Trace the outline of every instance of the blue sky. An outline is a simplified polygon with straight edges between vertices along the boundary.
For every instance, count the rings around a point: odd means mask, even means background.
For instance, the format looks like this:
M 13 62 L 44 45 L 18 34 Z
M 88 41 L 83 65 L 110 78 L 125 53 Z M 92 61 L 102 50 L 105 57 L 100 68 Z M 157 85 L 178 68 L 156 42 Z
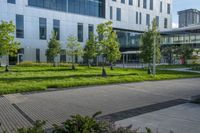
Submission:
M 178 11 L 191 8 L 195 8 L 200 10 L 200 0 L 172 0 L 173 2 L 172 6 L 173 5 L 172 9 L 173 7 L 173 15 L 172 13 L 173 17 L 173 25 L 177 25 L 178 23 L 178 18 L 177 11 Z

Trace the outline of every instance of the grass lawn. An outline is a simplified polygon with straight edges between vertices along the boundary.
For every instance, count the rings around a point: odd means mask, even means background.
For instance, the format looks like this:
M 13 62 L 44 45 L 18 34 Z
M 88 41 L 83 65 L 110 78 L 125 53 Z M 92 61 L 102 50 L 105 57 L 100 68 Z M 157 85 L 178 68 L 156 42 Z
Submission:
M 4 68 L 0 66 L 0 95 L 4 94 L 20 92 L 35 91 L 41 90 L 45 90 L 48 88 L 65 88 L 78 86 L 97 85 L 103 84 L 120 83 L 136 82 L 140 81 L 155 80 L 161 80 L 170 79 L 185 78 L 200 77 L 200 74 L 183 72 L 167 71 L 163 71 L 159 70 L 157 75 L 155 78 L 147 74 L 146 70 L 138 69 L 122 69 L 116 68 L 112 71 L 108 68 L 106 68 L 108 76 L 107 78 L 101 77 L 101 68 L 94 67 L 90 69 L 86 67 L 80 67 L 75 71 L 71 70 L 66 67 L 44 67 L 46 66 L 38 67 L 23 67 L 15 66 L 10 68 L 13 71 L 9 72 L 4 72 Z

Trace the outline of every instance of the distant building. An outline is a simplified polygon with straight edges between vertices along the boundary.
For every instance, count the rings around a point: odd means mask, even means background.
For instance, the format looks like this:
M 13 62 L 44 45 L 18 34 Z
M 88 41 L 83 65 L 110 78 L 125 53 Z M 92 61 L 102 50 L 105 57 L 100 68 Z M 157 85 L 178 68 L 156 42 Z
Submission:
M 178 12 L 179 18 L 179 28 L 184 27 L 186 27 L 192 25 L 200 24 L 200 11 L 196 9 L 188 9 L 186 10 L 180 11 Z

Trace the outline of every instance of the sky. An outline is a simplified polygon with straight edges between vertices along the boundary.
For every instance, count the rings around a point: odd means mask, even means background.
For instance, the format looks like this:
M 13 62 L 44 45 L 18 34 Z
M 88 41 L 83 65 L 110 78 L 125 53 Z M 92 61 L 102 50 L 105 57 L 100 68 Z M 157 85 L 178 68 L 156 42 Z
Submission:
M 173 2 L 172 6 L 173 5 L 172 9 L 173 11 L 172 17 L 174 18 L 172 18 L 173 24 L 172 23 L 173 28 L 179 27 L 178 26 L 178 17 L 177 12 L 182 10 L 187 9 L 193 8 L 198 9 L 200 10 L 200 0 L 172 0 Z

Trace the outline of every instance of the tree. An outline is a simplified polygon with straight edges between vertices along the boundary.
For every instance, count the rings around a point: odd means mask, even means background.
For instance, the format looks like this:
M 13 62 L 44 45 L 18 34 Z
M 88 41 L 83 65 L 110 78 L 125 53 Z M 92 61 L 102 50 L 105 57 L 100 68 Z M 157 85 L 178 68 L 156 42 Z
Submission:
M 168 45 L 163 47 L 162 48 L 161 53 L 163 57 L 165 57 L 167 61 L 167 63 L 172 64 L 173 63 L 174 55 L 177 55 L 177 50 L 178 50 L 177 46 L 173 45 L 174 46 Z
M 88 66 L 90 66 L 90 60 L 96 58 L 98 54 L 98 51 L 97 38 L 94 34 L 91 34 L 89 39 L 87 40 L 86 45 L 84 49 L 84 57 L 87 61 L 88 62 Z
M 121 55 L 120 51 L 119 50 L 119 44 L 117 38 L 116 32 L 114 32 L 112 27 L 112 23 L 113 22 L 109 21 L 98 25 L 97 27 L 98 39 L 98 43 L 100 46 L 100 51 L 101 55 L 105 58 L 103 62 L 102 76 L 106 76 L 106 72 L 104 66 L 106 60 L 108 60 L 109 61 L 111 65 L 111 69 L 112 69 L 112 65 L 116 60 L 120 59 Z
M 69 36 L 67 40 L 67 45 L 66 54 L 71 57 L 72 61 L 72 70 L 75 70 L 74 59 L 76 56 L 77 58 L 83 55 L 83 49 L 81 45 L 77 40 L 77 38 L 73 36 Z
M 61 50 L 61 45 L 59 41 L 58 39 L 57 41 L 57 36 L 55 32 L 52 32 L 52 34 L 50 40 L 48 42 L 48 48 L 46 54 L 47 58 L 49 62 L 53 63 L 54 68 L 56 66 L 55 63 L 55 59 L 59 54 Z
M 154 49 L 155 51 L 155 55 L 157 63 L 160 59 L 161 54 L 160 53 L 160 35 L 158 31 L 157 32 L 157 28 L 156 19 L 154 19 L 152 23 L 152 27 L 151 28 L 149 27 L 147 32 L 144 32 L 141 37 L 141 48 L 140 46 L 141 53 L 140 55 L 143 61 L 143 62 L 148 63 L 148 71 L 149 75 L 151 73 L 151 69 L 150 68 L 153 61 L 154 53 Z M 155 44 L 155 48 L 154 46 Z
M 190 46 L 188 45 L 181 45 L 178 49 L 178 53 L 181 58 L 183 59 L 183 63 L 186 64 L 187 63 L 186 60 L 191 59 L 193 54 L 194 49 Z
M 110 36 L 109 39 L 107 49 L 106 47 L 107 52 L 106 56 L 108 61 L 109 61 L 111 66 L 111 70 L 113 70 L 113 63 L 120 59 L 121 57 L 121 53 L 119 49 L 120 49 L 119 43 L 117 37 L 116 33 L 114 31 L 108 36 Z
M 2 21 L 0 25 L 0 57 L 5 56 L 16 56 L 20 45 L 20 43 L 14 40 L 15 38 L 14 39 L 15 26 L 12 21 L 8 22 L 4 21 Z M 4 71 L 8 71 L 8 64 L 6 65 L 6 70 Z M 6 62 L 8 63 L 8 61 Z

